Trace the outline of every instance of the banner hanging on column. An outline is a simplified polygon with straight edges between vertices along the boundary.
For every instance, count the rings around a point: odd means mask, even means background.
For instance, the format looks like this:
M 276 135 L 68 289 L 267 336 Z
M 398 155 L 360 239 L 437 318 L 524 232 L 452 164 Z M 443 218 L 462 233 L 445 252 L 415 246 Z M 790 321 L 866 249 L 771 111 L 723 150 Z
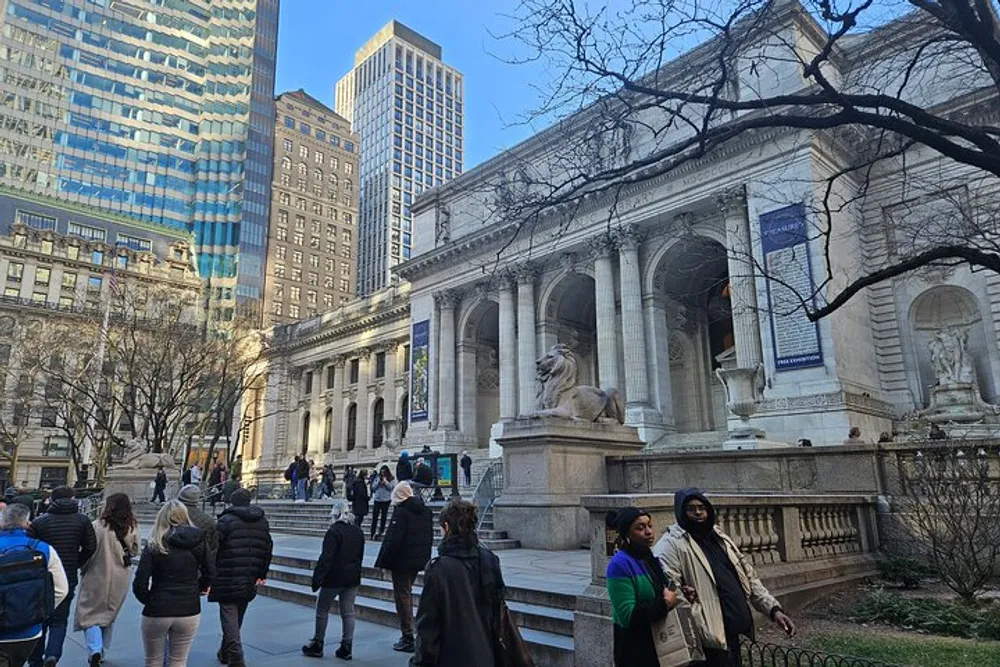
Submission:
M 410 376 L 411 380 L 410 397 L 410 421 L 415 422 L 428 420 L 429 359 L 430 325 L 429 319 L 413 323 L 411 350 L 411 363 Z
M 818 324 L 809 320 L 801 306 L 803 298 L 811 303 L 815 290 L 808 241 L 808 231 L 804 205 L 799 203 L 760 215 L 761 239 L 764 265 L 767 276 L 768 309 L 775 369 L 779 371 L 824 365 Z

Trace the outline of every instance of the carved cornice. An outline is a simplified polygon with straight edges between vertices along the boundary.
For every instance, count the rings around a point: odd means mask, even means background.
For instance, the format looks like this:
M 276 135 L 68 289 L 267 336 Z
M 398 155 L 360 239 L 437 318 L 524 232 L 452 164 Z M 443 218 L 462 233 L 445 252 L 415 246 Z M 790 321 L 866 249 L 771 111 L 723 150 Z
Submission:
M 328 328 L 290 339 L 275 340 L 273 351 L 277 353 L 285 353 L 298 349 L 312 347 L 327 341 L 336 340 L 355 334 L 371 330 L 390 323 L 408 321 L 410 314 L 410 306 L 408 298 L 405 302 L 398 302 L 389 307 L 347 322 L 339 323 Z

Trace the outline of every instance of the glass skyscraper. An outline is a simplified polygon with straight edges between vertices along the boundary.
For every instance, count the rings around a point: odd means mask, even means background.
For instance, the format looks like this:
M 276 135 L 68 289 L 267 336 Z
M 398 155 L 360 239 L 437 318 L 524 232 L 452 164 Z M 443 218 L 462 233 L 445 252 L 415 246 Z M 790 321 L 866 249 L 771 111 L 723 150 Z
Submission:
M 208 295 L 214 318 L 229 319 L 239 304 L 251 312 L 259 307 L 263 283 L 275 120 L 273 99 L 279 0 L 5 0 L 0 21 L 0 185 L 85 204 L 170 227 L 187 229 L 195 235 L 200 275 L 209 281 Z
M 442 61 L 442 47 L 395 20 L 382 27 L 356 54 L 354 68 L 336 84 L 336 111 L 351 122 L 361 140 L 357 291 L 362 297 L 388 285 L 392 267 L 410 258 L 413 231 L 410 207 L 413 197 L 426 189 L 440 185 L 460 174 L 463 168 L 464 112 L 463 75 Z

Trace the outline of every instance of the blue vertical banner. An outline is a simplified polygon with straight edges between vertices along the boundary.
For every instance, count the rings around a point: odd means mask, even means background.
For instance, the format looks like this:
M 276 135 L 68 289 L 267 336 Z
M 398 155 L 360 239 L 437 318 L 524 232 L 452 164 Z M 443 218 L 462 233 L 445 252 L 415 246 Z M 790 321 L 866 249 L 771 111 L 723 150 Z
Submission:
M 410 422 L 424 421 L 428 420 L 429 363 L 430 321 L 424 320 L 413 324 L 412 332 L 410 381 L 411 385 L 410 394 Z
M 809 246 L 808 229 L 804 204 L 798 203 L 760 215 L 760 224 L 763 261 L 767 279 L 768 310 L 775 367 L 779 371 L 824 365 L 818 324 L 809 320 L 802 307 L 803 300 L 811 304 L 815 290 Z

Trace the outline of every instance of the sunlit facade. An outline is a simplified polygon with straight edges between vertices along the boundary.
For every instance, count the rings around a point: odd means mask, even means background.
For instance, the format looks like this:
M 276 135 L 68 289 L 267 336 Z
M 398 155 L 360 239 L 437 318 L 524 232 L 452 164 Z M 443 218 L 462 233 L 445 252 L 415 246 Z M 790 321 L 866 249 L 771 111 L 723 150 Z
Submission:
M 227 320 L 236 312 L 237 302 L 257 311 L 262 293 L 273 147 L 274 117 L 273 93 L 279 0 L 7 0 L 3 5 L 0 34 L 0 184 L 195 233 L 200 275 L 210 280 L 208 295 L 214 317 Z

